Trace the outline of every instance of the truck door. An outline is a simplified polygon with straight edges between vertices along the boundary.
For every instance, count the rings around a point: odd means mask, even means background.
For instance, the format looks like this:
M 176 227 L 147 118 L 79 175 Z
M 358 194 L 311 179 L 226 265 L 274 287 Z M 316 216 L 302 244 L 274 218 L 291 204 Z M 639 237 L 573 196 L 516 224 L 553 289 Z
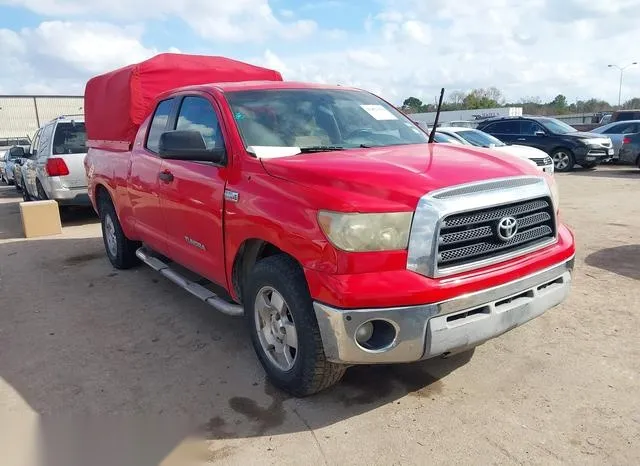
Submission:
M 160 204 L 160 177 L 162 160 L 158 155 L 158 150 L 160 135 L 166 130 L 169 123 L 169 118 L 176 100 L 172 98 L 159 102 L 150 123 L 144 147 L 137 147 L 132 151 L 128 190 L 136 230 L 141 239 L 153 249 L 165 255 L 169 254 L 165 220 L 162 214 Z
M 204 162 L 182 161 L 164 159 L 161 169 L 163 175 L 160 184 L 160 201 L 166 223 L 170 252 L 168 256 L 183 266 L 221 285 L 226 285 L 223 228 L 224 193 L 228 170 L 227 166 Z M 171 129 L 180 130 L 196 130 L 200 132 L 208 149 L 226 147 L 220 126 L 217 105 L 204 94 L 183 96 Z

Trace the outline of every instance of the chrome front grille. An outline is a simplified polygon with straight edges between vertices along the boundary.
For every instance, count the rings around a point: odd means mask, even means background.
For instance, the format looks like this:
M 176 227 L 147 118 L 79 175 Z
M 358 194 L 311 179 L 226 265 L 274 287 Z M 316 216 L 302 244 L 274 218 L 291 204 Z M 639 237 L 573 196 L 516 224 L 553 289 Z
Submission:
M 451 215 L 444 218 L 441 224 L 438 240 L 437 265 L 439 269 L 462 265 L 472 262 L 484 260 L 495 256 L 529 247 L 538 243 L 547 242 L 555 237 L 555 222 L 552 203 L 549 198 L 541 198 L 532 200 L 514 203 L 504 206 Z M 512 218 L 516 220 L 517 230 L 513 237 L 506 239 L 499 236 L 498 230 L 500 221 L 506 218 Z
M 551 158 L 549 157 L 546 157 L 542 158 L 531 158 L 530 160 L 537 164 L 535 165 L 542 166 L 550 165 L 553 163 Z
M 543 176 L 521 176 L 495 179 L 452 186 L 426 194 L 421 197 L 416 208 L 410 232 L 407 260 L 407 269 L 429 277 L 443 277 L 505 261 L 553 244 L 557 238 L 555 213 L 549 186 Z M 509 234 L 505 233 L 504 227 L 510 227 Z M 498 235 L 498 223 L 503 227 Z

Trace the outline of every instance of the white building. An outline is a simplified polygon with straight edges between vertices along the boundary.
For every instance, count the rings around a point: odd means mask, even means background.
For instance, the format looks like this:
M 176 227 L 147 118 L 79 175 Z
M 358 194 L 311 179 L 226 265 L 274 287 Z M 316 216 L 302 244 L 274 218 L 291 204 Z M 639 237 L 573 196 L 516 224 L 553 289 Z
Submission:
M 27 137 L 32 138 L 36 130 L 45 123 L 61 115 L 73 115 L 84 114 L 84 96 L 49 96 L 37 95 L 33 96 L 21 95 L 0 95 L 0 138 Z
M 479 121 L 488 118 L 499 116 L 522 116 L 522 107 L 501 107 L 499 108 L 478 109 L 470 110 L 464 110 L 442 111 L 439 118 L 439 123 L 444 126 L 448 123 L 454 121 Z M 416 113 L 407 115 L 415 121 L 430 126 L 434 123 L 436 112 L 429 112 L 425 113 Z

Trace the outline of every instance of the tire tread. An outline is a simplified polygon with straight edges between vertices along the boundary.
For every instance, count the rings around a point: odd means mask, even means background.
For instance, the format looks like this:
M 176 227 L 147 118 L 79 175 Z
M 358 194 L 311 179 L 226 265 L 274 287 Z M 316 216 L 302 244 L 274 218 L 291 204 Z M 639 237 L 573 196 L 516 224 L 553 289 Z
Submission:
M 126 237 L 122 229 L 111 199 L 105 196 L 100 199 L 100 215 L 103 232 L 103 240 L 105 244 L 105 250 L 110 261 L 115 268 L 120 269 L 128 269 L 137 265 L 139 261 L 135 253 L 140 245 L 138 242 L 130 240 Z M 114 224 L 118 245 L 118 253 L 115 258 L 110 256 L 104 235 L 104 213 L 109 213 Z
M 250 299 L 245 299 L 245 315 L 253 337 L 255 331 L 253 306 L 254 293 L 264 284 L 265 279 L 274 282 L 267 277 L 277 277 L 275 281 L 283 283 L 285 289 L 277 291 L 286 293 L 289 306 L 301 305 L 303 312 L 296 313 L 294 317 L 298 328 L 304 326 L 311 331 L 314 351 L 304 351 L 299 355 L 306 359 L 302 364 L 303 370 L 300 378 L 295 385 L 282 383 L 277 377 L 271 377 L 275 385 L 295 396 L 302 397 L 312 395 L 326 389 L 340 381 L 346 370 L 347 366 L 330 362 L 326 359 L 320 332 L 313 309 L 313 304 L 302 269 L 294 259 L 284 253 L 265 258 L 257 263 L 250 277 L 250 283 L 248 288 Z M 258 355 L 266 371 L 270 375 L 269 367 L 270 362 L 263 357 L 258 343 L 254 341 Z

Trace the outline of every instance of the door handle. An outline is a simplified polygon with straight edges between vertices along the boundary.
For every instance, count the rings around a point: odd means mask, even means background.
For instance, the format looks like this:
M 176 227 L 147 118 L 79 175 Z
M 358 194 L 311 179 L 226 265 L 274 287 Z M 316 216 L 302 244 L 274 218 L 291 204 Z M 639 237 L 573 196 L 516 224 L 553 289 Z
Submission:
M 160 180 L 166 183 L 168 183 L 172 182 L 174 178 L 173 174 L 169 171 L 168 170 L 166 171 L 160 172 L 158 176 Z
M 518 141 L 526 141 L 526 138 L 517 138 Z

